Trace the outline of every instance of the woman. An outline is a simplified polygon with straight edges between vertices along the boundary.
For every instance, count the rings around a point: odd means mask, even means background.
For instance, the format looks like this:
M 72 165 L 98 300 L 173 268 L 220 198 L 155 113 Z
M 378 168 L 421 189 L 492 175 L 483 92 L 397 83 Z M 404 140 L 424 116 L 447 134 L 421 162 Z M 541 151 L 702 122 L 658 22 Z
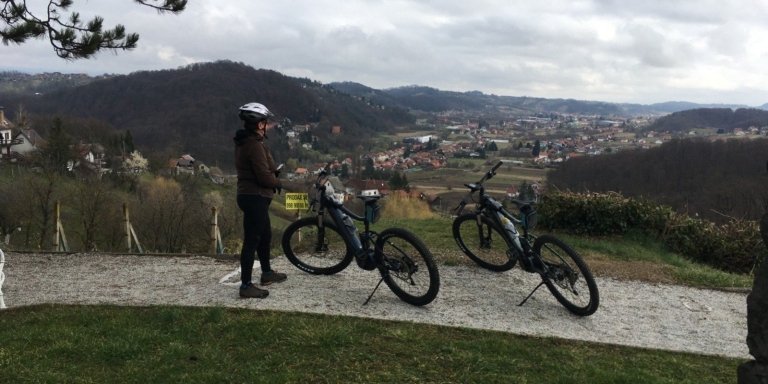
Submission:
M 235 165 L 237 172 L 237 205 L 243 212 L 243 244 L 240 257 L 241 267 L 241 275 L 240 298 L 266 298 L 270 292 L 257 287 L 252 283 L 252 276 L 255 254 L 258 255 L 262 272 L 260 282 L 262 286 L 285 281 L 287 275 L 271 270 L 270 263 L 271 226 L 269 214 L 269 206 L 275 193 L 280 191 L 282 187 L 277 176 L 278 172 L 271 154 L 265 142 L 269 119 L 273 114 L 261 103 L 248 103 L 239 108 L 239 115 L 245 126 L 236 132 L 235 140 Z

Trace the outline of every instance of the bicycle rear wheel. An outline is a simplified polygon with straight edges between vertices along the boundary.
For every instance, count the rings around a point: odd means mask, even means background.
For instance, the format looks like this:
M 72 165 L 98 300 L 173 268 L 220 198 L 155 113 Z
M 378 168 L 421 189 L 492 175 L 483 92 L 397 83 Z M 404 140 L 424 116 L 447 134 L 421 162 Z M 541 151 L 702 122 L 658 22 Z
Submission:
M 407 303 L 418 306 L 426 305 L 434 300 L 439 290 L 440 283 L 438 269 L 428 248 L 413 234 L 403 229 L 397 228 L 389 228 L 380 233 L 376 241 L 375 252 L 379 264 L 378 268 L 385 282 L 398 297 Z
M 503 235 L 502 230 L 489 218 L 485 216 L 480 216 L 481 222 L 477 222 L 477 213 L 468 213 L 459 216 L 454 220 L 452 228 L 455 241 L 462 251 L 472 260 L 480 266 L 493 271 L 507 271 L 514 267 L 517 259 L 508 255 L 512 247 Z
M 551 235 L 542 235 L 535 240 L 533 247 L 533 252 L 538 255 L 547 267 L 547 272 L 542 277 L 549 290 L 560 303 L 571 312 L 580 316 L 588 316 L 594 313 L 599 305 L 599 295 L 597 285 L 590 270 L 578 253 L 561 240 Z
M 325 221 L 322 229 L 318 224 L 318 217 L 307 217 L 296 221 L 289 225 L 284 231 L 282 239 L 282 248 L 289 261 L 300 269 L 311 274 L 324 275 L 335 274 L 347 267 L 352 260 L 353 256 L 335 224 Z

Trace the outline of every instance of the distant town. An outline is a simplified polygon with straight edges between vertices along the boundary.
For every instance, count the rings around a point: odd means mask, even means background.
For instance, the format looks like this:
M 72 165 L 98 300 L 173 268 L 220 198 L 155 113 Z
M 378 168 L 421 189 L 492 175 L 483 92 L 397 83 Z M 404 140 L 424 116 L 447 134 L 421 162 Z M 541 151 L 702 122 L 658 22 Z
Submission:
M 603 155 L 631 149 L 645 149 L 662 144 L 675 138 L 688 137 L 717 138 L 729 137 L 734 138 L 766 137 L 768 126 L 745 126 L 726 133 L 721 129 L 693 129 L 682 133 L 658 132 L 646 130 L 658 116 L 636 117 L 613 117 L 607 120 L 604 116 L 550 113 L 520 118 L 510 115 L 491 122 L 458 111 L 441 113 L 416 120 L 417 128 L 392 137 L 390 147 L 385 150 L 361 154 L 358 164 L 368 161 L 374 169 L 387 171 L 430 170 L 446 167 L 449 161 L 464 159 L 498 158 L 520 166 L 551 167 L 575 157 Z M 46 140 L 31 127 L 16 127 L 5 115 L 4 108 L 0 108 L 0 161 L 11 162 L 21 161 L 46 144 Z M 139 151 L 124 154 L 117 166 L 105 167 L 109 162 L 100 143 L 78 143 L 72 153 L 79 157 L 70 159 L 68 166 L 71 170 L 79 166 L 98 173 L 111 172 L 115 168 L 122 172 L 145 172 L 148 164 Z M 206 166 L 203 159 L 197 159 L 186 153 L 180 153 L 177 158 L 168 159 L 167 166 L 160 173 L 190 174 L 201 173 L 210 176 L 216 183 L 223 183 L 228 178 L 219 168 Z M 313 133 L 318 127 L 312 123 L 283 127 L 289 147 L 311 152 L 321 139 Z M 302 178 L 323 165 L 319 164 L 296 164 L 286 174 L 291 178 Z M 352 170 L 357 160 L 348 157 L 336 159 L 335 167 L 345 166 Z M 331 135 L 344 135 L 344 126 L 332 126 Z M 504 111 L 497 111 L 497 115 L 503 115 Z

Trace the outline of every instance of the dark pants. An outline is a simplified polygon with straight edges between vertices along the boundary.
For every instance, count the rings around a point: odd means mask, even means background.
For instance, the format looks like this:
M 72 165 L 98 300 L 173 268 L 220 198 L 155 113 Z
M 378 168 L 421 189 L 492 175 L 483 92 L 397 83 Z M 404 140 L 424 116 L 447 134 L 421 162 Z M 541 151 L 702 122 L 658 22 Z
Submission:
M 269 214 L 269 206 L 272 199 L 256 195 L 246 195 L 238 194 L 237 199 L 238 206 L 243 212 L 243 227 L 244 239 L 240 257 L 241 269 L 241 279 L 243 284 L 251 283 L 254 262 L 255 258 L 254 254 L 257 254 L 260 262 L 262 272 L 270 272 L 270 249 L 272 232 Z

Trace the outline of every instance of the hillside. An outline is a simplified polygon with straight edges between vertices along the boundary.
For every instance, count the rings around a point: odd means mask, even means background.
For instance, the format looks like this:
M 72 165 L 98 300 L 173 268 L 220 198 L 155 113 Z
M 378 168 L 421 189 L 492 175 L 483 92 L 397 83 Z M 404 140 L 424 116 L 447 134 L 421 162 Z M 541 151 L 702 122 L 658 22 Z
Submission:
M 768 125 L 768 112 L 760 109 L 748 108 L 741 108 L 734 110 L 730 108 L 697 108 L 673 113 L 658 119 L 647 129 L 662 132 L 676 132 L 689 130 L 697 128 L 713 128 L 727 132 L 731 132 L 736 128 L 748 128 L 752 126 L 760 127 Z
M 406 111 L 387 109 L 368 104 L 313 81 L 288 77 L 274 71 L 253 68 L 239 63 L 221 61 L 216 63 L 196 64 L 175 70 L 147 71 L 94 80 L 83 85 L 62 88 L 40 95 L 10 93 L 0 94 L 0 105 L 9 106 L 22 104 L 30 114 L 65 116 L 103 120 L 120 131 L 130 130 L 136 145 L 150 151 L 184 151 L 209 164 L 227 168 L 231 165 L 231 139 L 235 130 L 241 126 L 237 116 L 237 107 L 249 101 L 261 101 L 276 113 L 278 119 L 288 118 L 295 124 L 318 123 L 318 130 L 329 130 L 332 125 L 342 125 L 345 138 L 357 140 L 410 123 L 412 118 Z M 348 143 L 340 140 L 339 145 Z
M 0 72 L 0 94 L 16 94 L 20 95 L 29 94 L 43 94 L 55 91 L 59 89 L 81 86 L 102 78 L 112 77 L 108 75 L 93 77 L 83 74 L 44 73 L 40 74 L 29 74 L 13 71 Z
M 681 212 L 718 222 L 722 222 L 731 217 L 758 221 L 768 207 L 768 174 L 766 167 L 768 156 L 768 138 L 707 141 L 689 139 L 672 141 L 651 149 L 625 151 L 609 155 L 573 158 L 548 174 L 548 182 L 552 188 L 582 192 L 619 192 L 628 197 L 644 197 L 652 201 L 670 206 Z
M 380 104 L 397 106 L 414 110 L 428 112 L 440 112 L 450 110 L 470 111 L 491 114 L 499 110 L 525 115 L 544 112 L 577 113 L 611 115 L 621 114 L 625 111 L 617 104 L 603 102 L 566 99 L 554 99 L 489 95 L 478 91 L 464 92 L 445 91 L 425 86 L 411 86 L 392 88 L 384 90 L 376 90 L 357 83 L 344 82 L 328 84 L 343 92 L 359 97 L 363 97 Z
M 700 104 L 688 102 L 669 102 L 649 104 L 612 103 L 606 102 L 570 99 L 555 99 L 490 95 L 475 91 L 471 92 L 457 92 L 445 91 L 423 86 L 409 86 L 378 90 L 354 82 L 338 82 L 328 84 L 344 93 L 371 100 L 379 104 L 429 112 L 440 112 L 448 110 L 458 110 L 491 113 L 495 110 L 502 110 L 523 115 L 554 112 L 576 114 L 612 116 L 665 115 L 670 113 L 699 108 L 744 108 L 744 105 L 722 105 Z
M 676 109 L 700 106 L 692 103 L 674 102 L 649 105 L 609 103 L 594 101 L 489 95 L 478 92 L 450 92 L 422 86 L 411 86 L 379 90 L 351 82 L 324 84 L 308 79 L 289 77 L 274 71 L 253 68 L 241 63 L 218 61 L 169 70 L 136 72 L 128 75 L 107 75 L 98 77 L 70 74 L 27 75 L 16 72 L 0 72 L 0 106 L 4 106 L 7 117 L 14 116 L 17 106 L 22 105 L 33 118 L 34 127 L 45 136 L 53 116 L 65 117 L 65 125 L 78 130 L 76 140 L 92 137 L 103 138 L 108 129 L 120 134 L 130 131 L 136 146 L 154 160 L 163 160 L 187 152 L 207 164 L 231 170 L 231 137 L 240 124 L 236 116 L 236 107 L 250 101 L 264 101 L 281 119 L 286 118 L 293 124 L 314 124 L 313 134 L 320 137 L 321 150 L 344 155 L 379 133 L 410 127 L 418 114 L 427 115 L 451 110 L 463 112 L 466 119 L 498 119 L 552 112 L 601 116 L 643 114 L 665 114 Z M 732 128 L 751 124 L 766 125 L 768 112 L 756 109 L 736 109 L 724 108 L 698 109 L 674 113 L 659 120 L 653 128 L 660 131 L 676 131 L 698 126 Z M 275 139 L 274 146 L 278 158 L 285 159 L 289 156 L 287 144 Z M 342 126 L 342 135 L 330 136 L 331 126 Z M 98 135 L 82 135 L 78 133 L 96 130 L 102 133 Z M 291 152 L 290 157 L 302 156 Z

